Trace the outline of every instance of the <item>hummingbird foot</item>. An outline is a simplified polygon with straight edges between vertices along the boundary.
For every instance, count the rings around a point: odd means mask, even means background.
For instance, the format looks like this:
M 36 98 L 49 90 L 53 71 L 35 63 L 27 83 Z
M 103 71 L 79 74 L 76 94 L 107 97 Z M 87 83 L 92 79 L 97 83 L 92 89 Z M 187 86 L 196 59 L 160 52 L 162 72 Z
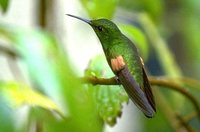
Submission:
M 113 78 L 118 85 L 121 85 L 121 83 L 118 77 L 117 76 L 113 77 Z

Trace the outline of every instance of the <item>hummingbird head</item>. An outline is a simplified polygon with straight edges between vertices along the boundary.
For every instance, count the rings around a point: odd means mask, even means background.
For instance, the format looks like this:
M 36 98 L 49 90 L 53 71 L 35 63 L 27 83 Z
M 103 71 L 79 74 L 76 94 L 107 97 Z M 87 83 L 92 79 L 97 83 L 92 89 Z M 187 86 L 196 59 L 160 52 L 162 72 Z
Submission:
M 92 20 L 91 19 L 90 24 L 95 32 L 102 43 L 106 42 L 104 41 L 109 42 L 116 38 L 121 33 L 117 26 L 116 25 L 116 24 L 111 21 L 107 19 L 95 19 L 97 20 Z
M 89 24 L 93 29 L 97 35 L 100 40 L 102 45 L 103 45 L 104 48 L 108 47 L 109 43 L 115 39 L 116 39 L 117 36 L 120 36 L 121 32 L 120 31 L 116 25 L 116 24 L 111 21 L 107 19 L 103 19 L 89 20 L 72 15 L 68 14 L 66 15 L 76 18 Z

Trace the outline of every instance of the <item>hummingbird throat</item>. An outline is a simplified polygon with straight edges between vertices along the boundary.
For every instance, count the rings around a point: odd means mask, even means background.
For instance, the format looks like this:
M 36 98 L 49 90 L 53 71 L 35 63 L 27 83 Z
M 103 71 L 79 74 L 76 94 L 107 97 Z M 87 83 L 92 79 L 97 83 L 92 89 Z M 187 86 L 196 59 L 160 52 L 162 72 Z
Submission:
M 118 56 L 115 58 L 111 59 L 111 66 L 113 71 L 116 72 L 117 72 L 123 69 L 125 65 L 125 63 L 123 58 L 120 54 L 120 56 Z

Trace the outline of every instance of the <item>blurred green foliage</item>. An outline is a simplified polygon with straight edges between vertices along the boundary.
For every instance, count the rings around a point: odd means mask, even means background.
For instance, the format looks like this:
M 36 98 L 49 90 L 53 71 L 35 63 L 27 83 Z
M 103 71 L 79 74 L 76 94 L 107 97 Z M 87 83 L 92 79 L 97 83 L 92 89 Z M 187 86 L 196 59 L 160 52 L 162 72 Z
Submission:
M 121 86 L 94 86 L 90 84 L 82 84 L 75 74 L 71 60 L 69 60 L 61 43 L 54 35 L 44 30 L 33 29 L 29 30 L 18 28 L 14 26 L 0 23 L 0 39 L 12 44 L 18 56 L 16 56 L 23 64 L 24 70 L 29 72 L 30 85 L 24 82 L 10 81 L 0 81 L 0 131 L 12 132 L 15 131 L 25 132 L 30 131 L 34 123 L 36 131 L 53 132 L 57 131 L 61 132 L 65 131 L 82 132 L 103 132 L 105 123 L 111 126 L 116 125 L 116 119 L 122 115 L 122 104 L 128 101 L 128 97 Z M 180 77 L 184 74 L 199 76 L 200 71 L 198 69 L 200 65 L 198 62 L 200 58 L 200 39 L 199 12 L 200 1 L 196 0 L 186 1 L 177 0 L 173 1 L 153 0 L 79 0 L 91 19 L 103 18 L 112 19 L 118 8 L 122 8 L 130 13 L 125 19 L 129 21 L 133 16 L 139 23 L 128 23 L 119 22 L 118 24 L 123 33 L 127 35 L 137 46 L 141 52 L 142 57 L 147 61 L 150 59 L 152 52 L 155 52 L 157 60 L 161 66 L 165 76 L 174 77 Z M 143 132 L 162 130 L 163 131 L 172 131 L 173 127 L 167 115 L 161 105 L 161 100 L 159 96 L 163 96 L 164 101 L 171 101 L 178 106 L 183 103 L 187 105 L 176 108 L 179 113 L 185 115 L 193 111 L 192 107 L 187 107 L 189 104 L 181 99 L 175 94 L 172 98 L 172 93 L 163 89 L 164 94 L 160 92 L 156 92 L 156 101 L 158 105 L 158 113 L 154 118 L 150 120 L 143 117 L 140 123 L 144 125 Z M 100 55 L 93 58 L 85 71 L 85 76 L 104 77 L 113 77 L 113 73 L 108 66 L 104 55 Z M 12 105 L 21 107 L 23 105 L 29 106 L 27 121 L 21 127 L 16 127 L 16 113 L 15 112 L 17 108 L 13 108 Z M 0 6 L 5 13 L 8 8 L 9 0 L 0 0 Z M 179 63 L 187 65 L 182 69 L 188 69 L 182 73 L 181 69 L 177 63 L 177 59 Z M 189 123 L 199 129 L 198 121 L 197 120 Z M 175 48 L 174 56 L 168 47 Z M 198 97 L 198 90 L 194 91 L 191 90 L 194 95 Z M 173 45 L 178 45 L 178 48 Z
M 158 23 L 163 16 L 163 15 L 165 8 L 164 4 L 165 4 L 164 0 L 131 0 L 133 1 L 129 0 L 120 0 L 119 4 L 120 6 L 120 7 L 133 11 L 133 12 L 146 13 L 151 16 L 152 20 L 154 20 L 154 22 Z
M 9 0 L 0 0 L 0 6 L 3 12 L 5 13 L 7 11 L 9 4 Z
M 116 7 L 118 3 L 118 0 L 102 0 L 104 1 L 100 0 L 80 0 L 85 9 L 89 15 L 92 19 L 103 18 L 111 19 L 112 18 L 115 11 Z
M 35 106 L 44 108 L 48 110 L 53 110 L 61 114 L 63 114 L 61 110 L 62 109 L 59 109 L 57 105 L 53 102 L 43 95 L 34 91 L 30 88 L 29 87 L 24 85 L 25 84 L 19 84 L 16 82 L 3 82 L 5 83 L 1 83 L 0 88 L 2 94 L 9 103 L 10 101 L 10 105 L 14 107 L 14 108 L 21 107 L 24 105 Z
M 93 131 L 97 132 L 102 130 L 102 122 L 98 119 L 98 115 L 94 106 L 94 102 L 91 95 L 89 96 L 86 92 L 82 87 L 81 83 L 76 79 L 62 48 L 59 48 L 59 44 L 54 37 L 45 32 L 39 31 L 22 30 L 10 31 L 11 28 L 1 27 L 0 30 L 3 34 L 0 34 L 13 43 L 13 45 L 17 50 L 28 69 L 31 78 L 36 88 L 53 99 L 63 102 L 62 106 L 66 106 L 62 109 L 68 110 L 63 112 L 69 116 L 63 115 L 66 118 L 70 117 L 70 120 L 62 120 L 59 122 L 53 118 L 54 119 L 41 119 L 44 120 L 44 131 L 55 131 L 58 129 L 64 131 L 66 130 L 71 131 Z M 36 103 L 32 100 L 38 101 L 36 100 L 40 99 L 39 106 L 50 109 L 55 108 L 55 105 L 53 106 L 48 102 L 41 103 L 43 99 L 38 95 L 34 96 L 27 92 L 31 90 L 24 89 L 27 94 L 29 94 L 30 98 L 32 102 L 29 102 L 29 105 L 33 105 Z M 91 120 L 96 120 L 95 122 L 91 122 Z M 16 94 L 16 91 L 12 91 Z M 65 124 L 65 127 L 62 125 Z M 79 127 L 76 125 L 79 124 Z

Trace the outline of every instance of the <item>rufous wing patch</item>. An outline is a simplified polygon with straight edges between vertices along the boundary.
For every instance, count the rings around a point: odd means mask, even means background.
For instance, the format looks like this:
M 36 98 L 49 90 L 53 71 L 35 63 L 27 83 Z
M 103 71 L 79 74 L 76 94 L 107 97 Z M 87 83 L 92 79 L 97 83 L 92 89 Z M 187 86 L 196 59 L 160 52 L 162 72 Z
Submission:
M 117 56 L 116 58 L 111 59 L 111 66 L 112 70 L 116 72 L 122 70 L 124 68 L 125 64 L 123 57 L 120 55 L 121 56 Z

